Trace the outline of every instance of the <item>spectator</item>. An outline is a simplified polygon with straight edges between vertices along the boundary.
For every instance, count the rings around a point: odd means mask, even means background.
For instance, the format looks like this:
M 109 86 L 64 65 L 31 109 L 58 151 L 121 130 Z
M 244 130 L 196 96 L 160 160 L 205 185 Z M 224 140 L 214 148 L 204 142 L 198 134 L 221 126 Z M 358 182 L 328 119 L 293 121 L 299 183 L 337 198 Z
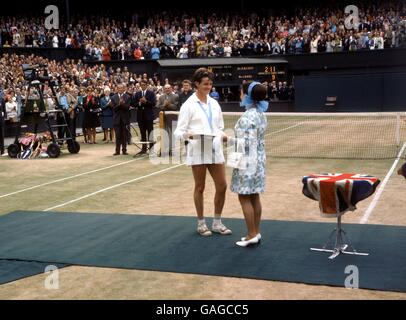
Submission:
M 224 47 L 224 57 L 231 57 L 232 51 L 232 49 L 229 43 L 229 41 L 226 41 Z
M 111 92 L 109 87 L 106 87 L 101 97 L 100 98 L 100 106 L 102 110 L 102 116 L 101 114 L 103 133 L 104 131 L 104 136 L 103 141 L 107 143 L 109 142 L 113 142 L 114 138 L 113 115 L 113 106 L 111 98 L 114 95 Z
M 96 127 L 100 127 L 100 122 L 98 112 L 99 105 L 98 98 L 96 92 L 92 87 L 88 87 L 87 91 L 87 95 L 85 96 L 83 104 L 84 112 L 83 127 L 87 136 L 87 140 L 89 144 L 96 144 Z
M 192 84 L 190 80 L 186 79 L 182 81 L 182 90 L 180 94 L 179 95 L 179 106 L 181 107 L 184 103 L 193 93 Z
M 6 99 L 5 107 L 6 119 L 7 120 L 10 122 L 18 122 L 17 104 L 16 99 L 14 92 L 15 91 L 10 90 L 8 95 Z
M 180 49 L 178 54 L 177 57 L 183 59 L 189 58 L 188 57 L 189 50 L 187 44 L 184 44 L 181 49 Z
M 154 108 L 156 104 L 156 96 L 154 92 L 150 90 L 146 90 L 148 85 L 147 81 L 143 79 L 141 82 L 141 91 L 134 93 L 133 105 L 137 108 L 137 119 L 141 134 L 141 141 L 145 142 L 150 141 L 151 135 L 153 128 L 154 112 Z M 142 150 L 137 155 L 147 154 L 147 145 L 143 143 Z M 150 149 L 152 146 L 152 141 L 149 145 Z
M 111 59 L 111 54 L 109 49 L 107 48 L 109 47 L 102 47 L 102 60 L 105 61 L 110 61 Z
M 218 92 L 217 92 L 215 87 L 212 87 L 212 89 L 209 95 L 211 96 L 209 97 L 211 97 L 217 101 L 219 101 L 219 99 L 220 97 Z
M 140 48 L 140 47 L 137 46 L 134 51 L 134 56 L 135 60 L 139 60 L 143 59 L 143 54 Z
M 126 84 L 120 83 L 117 87 L 117 93 L 112 96 L 112 104 L 114 113 L 113 116 L 114 129 L 116 134 L 116 142 L 115 153 L 112 155 L 120 155 L 120 147 L 121 147 L 123 155 L 128 155 L 127 150 L 127 127 L 130 123 L 129 110 L 131 102 L 131 96 L 126 93 Z
M 152 60 L 156 60 L 160 59 L 160 49 L 157 47 L 156 42 L 153 47 L 152 47 L 150 52 L 151 58 Z
M 172 92 L 172 88 L 170 84 L 166 84 L 163 89 L 164 89 L 164 93 L 160 96 L 158 100 L 157 107 L 160 111 L 179 111 L 179 96 Z M 165 114 L 165 131 L 167 132 L 169 141 L 168 147 L 169 148 L 163 151 L 163 155 L 169 154 L 169 156 L 172 156 L 173 147 L 173 142 L 174 140 L 172 127 L 173 121 L 176 121 L 178 115 Z

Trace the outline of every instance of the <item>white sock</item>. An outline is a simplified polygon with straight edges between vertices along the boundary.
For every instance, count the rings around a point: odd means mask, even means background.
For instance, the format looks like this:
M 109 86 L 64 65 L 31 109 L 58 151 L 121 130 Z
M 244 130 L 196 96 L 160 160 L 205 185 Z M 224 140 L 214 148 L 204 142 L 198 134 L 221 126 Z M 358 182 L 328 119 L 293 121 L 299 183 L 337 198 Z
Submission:
M 221 216 L 220 214 L 216 214 L 214 215 L 213 224 L 221 224 Z
M 205 224 L 205 219 L 204 218 L 202 219 L 198 219 L 198 225 L 205 225 L 206 223 Z

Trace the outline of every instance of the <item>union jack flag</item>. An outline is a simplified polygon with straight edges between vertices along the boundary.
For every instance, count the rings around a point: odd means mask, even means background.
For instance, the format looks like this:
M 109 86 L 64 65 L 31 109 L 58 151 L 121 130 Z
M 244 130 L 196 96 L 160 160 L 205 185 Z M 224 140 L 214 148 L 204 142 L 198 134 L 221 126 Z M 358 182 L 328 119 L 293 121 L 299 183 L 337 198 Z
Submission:
M 356 209 L 356 204 L 360 201 L 368 197 L 374 193 L 380 181 L 378 178 L 369 175 L 349 173 L 324 173 L 322 174 L 313 174 L 303 177 L 303 194 L 311 199 L 319 201 L 320 211 L 322 216 L 332 217 L 336 217 L 348 211 L 352 211 Z

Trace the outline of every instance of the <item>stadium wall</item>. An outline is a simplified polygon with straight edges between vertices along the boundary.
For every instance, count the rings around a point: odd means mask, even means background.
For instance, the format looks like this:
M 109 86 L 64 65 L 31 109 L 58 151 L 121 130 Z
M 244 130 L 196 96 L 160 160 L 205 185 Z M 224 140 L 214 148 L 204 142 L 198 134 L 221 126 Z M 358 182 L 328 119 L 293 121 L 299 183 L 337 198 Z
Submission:
M 406 87 L 406 73 L 372 73 L 368 74 L 343 74 L 337 75 L 329 74 L 314 76 L 299 76 L 295 77 L 295 111 L 300 112 L 349 112 L 353 111 L 360 112 L 406 111 L 405 89 Z M 336 105 L 332 107 L 325 105 L 327 96 L 333 96 L 337 97 Z

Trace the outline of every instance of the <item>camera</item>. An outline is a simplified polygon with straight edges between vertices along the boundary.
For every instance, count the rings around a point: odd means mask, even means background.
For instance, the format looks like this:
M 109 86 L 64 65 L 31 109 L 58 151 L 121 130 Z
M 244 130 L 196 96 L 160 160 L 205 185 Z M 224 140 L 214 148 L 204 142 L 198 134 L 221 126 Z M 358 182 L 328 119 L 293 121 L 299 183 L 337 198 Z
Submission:
M 47 66 L 43 64 L 31 65 L 27 64 L 23 64 L 22 66 L 24 78 L 27 81 L 36 81 L 36 80 L 41 82 L 51 80 L 51 77 L 48 76 L 48 73 L 46 69 L 45 69 Z M 44 69 L 44 75 L 40 75 L 39 72 Z

